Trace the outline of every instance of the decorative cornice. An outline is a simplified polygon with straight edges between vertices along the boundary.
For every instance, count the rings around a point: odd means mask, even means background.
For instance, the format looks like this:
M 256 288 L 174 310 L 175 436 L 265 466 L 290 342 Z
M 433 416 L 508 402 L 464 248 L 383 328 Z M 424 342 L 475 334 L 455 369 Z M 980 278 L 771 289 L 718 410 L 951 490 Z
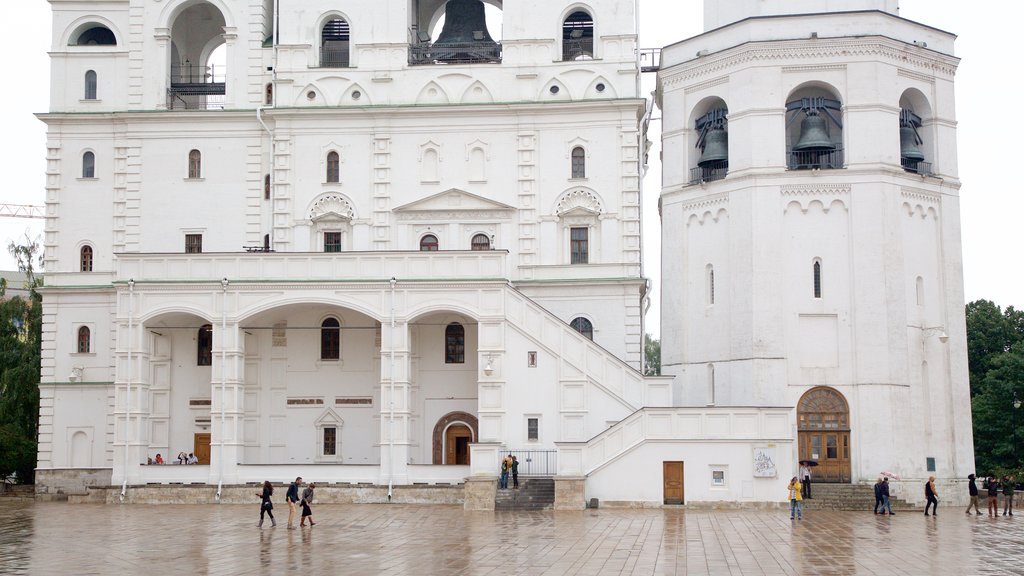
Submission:
M 688 214 L 716 206 L 726 206 L 728 203 L 728 196 L 724 194 L 703 198 L 683 204 L 681 208 L 684 214 Z
M 474 221 L 485 220 L 507 220 L 511 217 L 508 210 L 428 210 L 424 211 L 411 211 L 395 212 L 398 221 L 428 221 L 432 222 L 449 221 L 463 221 L 470 220 Z
M 851 190 L 851 186 L 847 184 L 813 184 L 807 185 L 782 186 L 781 193 L 782 196 L 815 196 L 838 195 L 850 194 Z
M 905 187 L 901 187 L 901 196 L 906 199 L 916 200 L 933 204 L 939 204 L 941 195 L 939 193 L 923 189 Z
M 816 72 L 827 71 L 844 71 L 848 68 L 846 64 L 823 64 L 819 65 L 809 65 L 785 66 L 781 69 L 783 73 L 799 73 L 812 71 Z

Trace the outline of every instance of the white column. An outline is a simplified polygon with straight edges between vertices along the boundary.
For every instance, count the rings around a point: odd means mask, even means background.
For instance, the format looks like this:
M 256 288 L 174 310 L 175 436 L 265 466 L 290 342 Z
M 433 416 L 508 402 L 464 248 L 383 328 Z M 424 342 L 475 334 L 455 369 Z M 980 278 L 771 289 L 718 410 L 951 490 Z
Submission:
M 211 440 L 210 483 L 228 485 L 238 483 L 238 465 L 243 458 L 244 388 L 244 333 L 236 322 L 227 322 L 225 326 L 214 324 L 213 328 L 214 340 L 211 389 Z
M 119 292 L 119 318 L 116 329 L 114 418 L 115 422 L 112 484 L 120 484 L 137 485 L 142 483 L 141 466 L 146 460 L 149 446 L 149 355 L 148 344 L 143 327 L 137 320 L 139 314 L 130 308 L 129 299 L 134 300 L 134 308 L 139 308 L 140 292 L 136 288 L 132 297 L 127 290 Z
M 409 330 L 408 323 L 403 321 L 392 324 L 385 318 L 381 333 L 381 367 L 380 418 L 381 424 L 380 485 L 401 485 L 409 483 L 408 466 L 410 449 L 411 415 Z

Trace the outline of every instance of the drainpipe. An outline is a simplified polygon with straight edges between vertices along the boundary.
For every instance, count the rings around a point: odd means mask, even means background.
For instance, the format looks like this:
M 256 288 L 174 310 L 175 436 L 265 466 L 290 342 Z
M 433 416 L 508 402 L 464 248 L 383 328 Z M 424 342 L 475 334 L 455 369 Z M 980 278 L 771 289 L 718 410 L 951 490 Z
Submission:
M 124 464 L 124 475 L 121 493 L 119 498 L 122 503 L 125 499 L 128 479 L 129 455 L 129 433 L 131 426 L 131 390 L 132 368 L 133 308 L 133 292 L 135 283 L 133 278 L 128 280 L 129 295 L 128 324 L 127 362 L 126 407 L 125 447 Z
M 391 302 L 390 311 L 390 336 L 391 344 L 390 349 L 389 372 L 389 444 L 388 467 L 389 471 L 388 490 L 387 496 L 389 503 L 392 499 L 393 490 L 394 464 L 394 381 L 395 357 L 395 330 L 396 326 L 395 313 L 395 300 L 397 279 L 393 276 L 390 281 L 390 298 Z
M 226 411 L 225 407 L 226 399 L 226 361 L 227 357 L 226 350 L 226 324 L 227 290 L 229 282 L 226 277 L 221 280 L 222 290 L 222 314 L 221 337 L 221 389 L 220 412 L 220 451 L 218 459 L 219 477 L 216 499 L 220 503 L 222 493 L 224 461 L 224 452 L 226 424 Z

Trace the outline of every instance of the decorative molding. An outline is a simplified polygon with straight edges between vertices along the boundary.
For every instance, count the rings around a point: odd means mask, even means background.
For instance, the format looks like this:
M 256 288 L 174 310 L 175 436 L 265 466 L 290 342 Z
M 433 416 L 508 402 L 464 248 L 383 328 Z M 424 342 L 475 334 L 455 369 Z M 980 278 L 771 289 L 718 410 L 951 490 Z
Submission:
M 815 185 L 787 186 L 782 187 L 781 192 L 781 196 L 820 196 L 844 194 L 849 194 L 851 191 L 851 186 L 847 184 L 813 184 Z
M 723 194 L 716 196 L 704 198 L 686 203 L 681 206 L 684 216 L 686 215 L 717 206 L 727 206 L 728 202 L 728 196 Z
M 812 72 L 835 71 L 846 71 L 848 65 L 844 64 L 822 64 L 820 65 L 809 65 L 787 66 L 782 67 L 782 73 L 795 73 Z
M 915 188 L 901 187 L 901 196 L 906 199 L 921 201 L 938 205 L 940 202 L 941 195 L 937 192 L 930 191 L 922 189 Z
M 496 220 L 506 220 L 510 218 L 509 210 L 428 210 L 424 211 L 395 212 L 398 221 L 429 221 L 434 222 Z
M 574 189 L 562 195 L 556 205 L 555 210 L 555 215 L 561 215 L 574 210 L 580 209 L 597 214 L 601 214 L 604 210 L 601 202 L 596 193 L 583 189 Z
M 317 199 L 309 211 L 309 220 L 316 221 L 324 219 L 333 215 L 338 218 L 349 220 L 355 219 L 355 210 L 350 201 L 342 195 L 338 193 L 329 193 Z

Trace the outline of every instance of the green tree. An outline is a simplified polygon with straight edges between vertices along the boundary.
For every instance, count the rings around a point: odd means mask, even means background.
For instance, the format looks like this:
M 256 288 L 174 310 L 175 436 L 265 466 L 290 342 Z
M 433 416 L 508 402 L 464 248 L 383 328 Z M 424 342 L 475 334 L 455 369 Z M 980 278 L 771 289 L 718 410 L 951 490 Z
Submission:
M 660 339 L 655 339 L 649 334 L 645 334 L 644 339 L 644 349 L 645 365 L 644 374 L 650 376 L 661 375 L 661 348 Z
M 36 273 L 36 263 L 41 264 L 39 245 L 27 236 L 23 244 L 10 243 L 8 249 L 18 262 L 18 267 L 26 276 L 26 287 L 29 291 L 29 298 L 14 297 L 0 302 L 0 477 L 16 473 L 20 482 L 32 482 L 36 460 L 39 400 L 42 312 L 41 297 L 37 290 L 43 281 Z
M 1024 312 L 1009 307 L 1003 310 L 991 301 L 981 300 L 967 304 L 967 333 L 976 467 L 982 475 L 1022 469 L 1021 441 L 1024 437 L 1018 429 L 1024 422 L 1024 408 L 1014 408 L 1015 399 L 1024 402 Z

